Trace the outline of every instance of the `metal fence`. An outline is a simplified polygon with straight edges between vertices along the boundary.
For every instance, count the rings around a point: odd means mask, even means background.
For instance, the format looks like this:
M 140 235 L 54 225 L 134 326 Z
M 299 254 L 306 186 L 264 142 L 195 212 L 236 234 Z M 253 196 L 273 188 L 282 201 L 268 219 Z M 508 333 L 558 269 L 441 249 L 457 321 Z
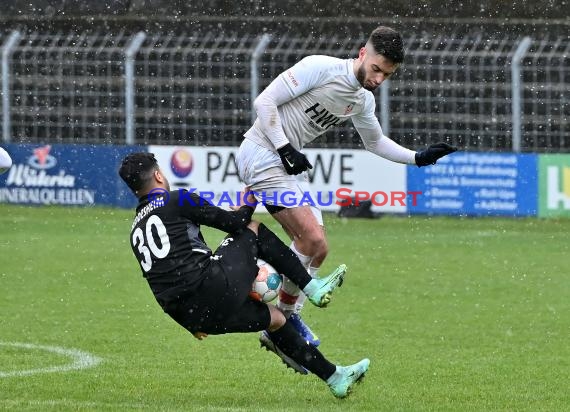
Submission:
M 48 143 L 63 143 L 229 145 L 238 145 L 251 122 L 252 97 L 287 67 L 309 54 L 326 54 L 344 58 L 355 57 L 366 35 L 301 36 L 294 33 L 263 35 L 250 33 L 223 34 L 213 31 L 183 34 L 123 33 L 23 33 L 11 31 L 2 34 L 2 128 L 4 141 Z M 472 151 L 570 151 L 570 44 L 565 37 L 535 39 L 521 35 L 506 37 L 486 36 L 482 31 L 457 35 L 405 34 L 407 54 L 404 65 L 391 80 L 383 85 L 377 95 L 378 115 L 387 135 L 406 146 L 416 149 L 432 142 L 445 140 Z M 358 136 L 349 124 L 331 131 L 313 144 L 322 147 L 361 147 Z

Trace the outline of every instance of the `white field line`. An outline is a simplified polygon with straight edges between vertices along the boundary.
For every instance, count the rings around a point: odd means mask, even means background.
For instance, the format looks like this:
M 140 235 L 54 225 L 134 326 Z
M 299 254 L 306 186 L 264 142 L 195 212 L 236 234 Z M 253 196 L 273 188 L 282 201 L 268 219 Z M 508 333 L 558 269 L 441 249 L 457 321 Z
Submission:
M 0 378 L 16 377 L 33 375 L 43 373 L 65 372 L 67 371 L 83 369 L 93 367 L 100 363 L 102 359 L 86 352 L 75 349 L 71 349 L 55 346 L 36 345 L 36 344 L 12 342 L 0 342 L 0 347 L 3 346 L 12 347 L 30 350 L 40 350 L 55 353 L 70 358 L 71 362 L 64 365 L 24 370 L 8 371 L 10 372 L 0 371 Z

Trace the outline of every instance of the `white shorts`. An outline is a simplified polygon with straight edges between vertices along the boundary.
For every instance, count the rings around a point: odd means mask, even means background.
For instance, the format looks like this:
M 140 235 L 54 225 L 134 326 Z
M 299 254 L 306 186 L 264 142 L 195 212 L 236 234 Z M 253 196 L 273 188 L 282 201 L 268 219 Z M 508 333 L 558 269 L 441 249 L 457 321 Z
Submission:
M 257 200 L 263 203 L 290 208 L 302 206 L 310 206 L 312 211 L 320 225 L 323 225 L 322 213 L 317 202 L 317 197 L 310 191 L 308 172 L 297 175 L 288 175 L 278 154 L 253 142 L 246 138 L 240 146 L 236 156 L 236 162 L 239 175 L 246 185 L 250 187 L 255 193 Z

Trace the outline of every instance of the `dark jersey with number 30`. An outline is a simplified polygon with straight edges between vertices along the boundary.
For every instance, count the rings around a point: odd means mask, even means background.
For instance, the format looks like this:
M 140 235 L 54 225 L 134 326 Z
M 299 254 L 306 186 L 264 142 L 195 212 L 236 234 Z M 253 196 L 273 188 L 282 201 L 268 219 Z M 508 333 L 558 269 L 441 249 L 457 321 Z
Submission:
M 130 241 L 134 253 L 149 284 L 151 289 L 160 305 L 166 310 L 169 304 L 173 303 L 193 292 L 208 273 L 208 267 L 211 261 L 212 251 L 206 244 L 200 229 L 201 224 L 229 233 L 245 228 L 250 221 L 254 209 L 250 207 L 242 207 L 236 211 L 227 211 L 211 204 L 196 194 L 182 189 L 175 191 L 165 192 L 150 199 L 146 197 L 141 198 L 132 227 Z

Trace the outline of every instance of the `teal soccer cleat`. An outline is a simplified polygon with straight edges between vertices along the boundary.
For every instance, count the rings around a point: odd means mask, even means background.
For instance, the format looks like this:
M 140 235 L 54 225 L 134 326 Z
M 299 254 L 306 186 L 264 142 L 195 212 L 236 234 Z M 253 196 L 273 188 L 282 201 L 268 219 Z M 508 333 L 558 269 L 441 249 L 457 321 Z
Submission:
M 342 263 L 333 273 L 326 277 L 313 279 L 305 288 L 308 299 L 316 306 L 321 307 L 326 307 L 329 303 L 331 299 L 331 295 L 335 288 L 341 286 L 344 280 L 344 277 L 348 267 Z M 307 293 L 309 288 L 312 289 L 316 289 L 311 293 Z M 312 284 L 312 282 L 317 282 L 316 284 Z
M 328 386 L 335 397 L 340 398 L 344 398 L 348 396 L 352 390 L 353 386 L 363 378 L 365 373 L 369 369 L 370 359 L 364 359 L 354 365 L 346 366 L 347 367 L 338 366 L 335 372 L 327 381 Z

